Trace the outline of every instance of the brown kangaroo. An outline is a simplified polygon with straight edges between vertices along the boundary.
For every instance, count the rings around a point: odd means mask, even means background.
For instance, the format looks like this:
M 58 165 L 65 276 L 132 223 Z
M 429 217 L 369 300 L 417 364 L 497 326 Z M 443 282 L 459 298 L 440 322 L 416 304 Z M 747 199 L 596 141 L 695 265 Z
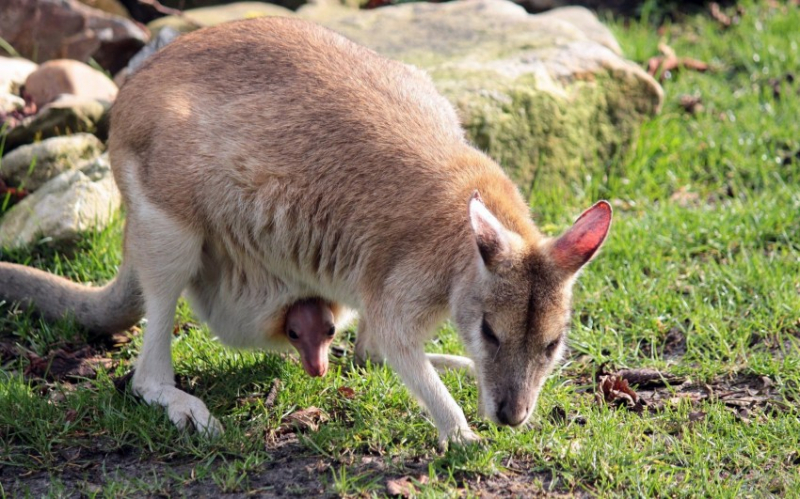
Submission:
M 134 390 L 149 402 L 165 406 L 173 422 L 213 432 L 221 428 L 201 400 L 175 388 L 169 349 L 176 302 L 183 290 L 217 334 L 222 330 L 233 345 L 248 346 L 249 331 L 279 321 L 274 312 L 308 295 L 358 311 L 357 357 L 387 361 L 433 416 L 441 443 L 477 440 L 462 411 L 435 372 L 434 365 L 472 367 L 479 384 L 481 413 L 499 424 L 519 426 L 530 418 L 543 382 L 561 354 L 570 319 L 572 285 L 578 273 L 603 244 L 611 223 L 611 207 L 601 201 L 583 213 L 566 233 L 557 238 L 544 237 L 530 218 L 528 205 L 498 165 L 466 142 L 455 111 L 421 70 L 386 59 L 320 26 L 294 19 L 264 18 L 220 25 L 183 36 L 154 56 L 122 87 L 113 108 L 109 147 L 112 166 L 127 209 L 125 253 L 119 276 L 102 291 L 103 299 L 88 299 L 84 289 L 64 284 L 54 300 L 87 324 L 114 329 L 128 302 L 145 309 L 148 323 L 133 382 Z M 446 317 L 453 318 L 472 361 L 453 356 L 426 356 L 423 346 Z

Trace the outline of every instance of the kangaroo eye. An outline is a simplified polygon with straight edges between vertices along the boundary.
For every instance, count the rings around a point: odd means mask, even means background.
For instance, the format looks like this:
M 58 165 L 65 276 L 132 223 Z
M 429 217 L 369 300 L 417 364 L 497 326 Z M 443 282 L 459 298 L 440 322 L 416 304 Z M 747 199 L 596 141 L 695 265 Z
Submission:
M 299 339 L 299 335 L 293 330 L 290 329 L 288 332 L 288 335 L 290 339 L 295 340 Z
M 552 356 L 555 351 L 560 343 L 561 339 L 559 338 L 557 339 L 552 341 L 545 346 L 545 353 L 548 357 Z
M 500 342 L 493 330 L 484 317 L 482 321 L 481 328 L 481 332 L 484 339 L 495 346 L 499 346 Z
M 327 334 L 328 334 L 329 337 L 333 337 L 334 336 L 336 331 L 335 328 L 336 327 L 331 327 Z

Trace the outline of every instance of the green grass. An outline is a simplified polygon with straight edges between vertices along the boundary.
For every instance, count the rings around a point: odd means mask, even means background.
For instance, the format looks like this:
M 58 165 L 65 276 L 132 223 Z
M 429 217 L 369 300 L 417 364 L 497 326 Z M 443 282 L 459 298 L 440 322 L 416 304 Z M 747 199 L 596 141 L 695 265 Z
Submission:
M 548 491 L 605 496 L 796 496 L 800 487 L 800 346 L 800 159 L 785 164 L 782 158 L 800 151 L 800 80 L 784 80 L 800 69 L 800 9 L 747 3 L 740 23 L 723 31 L 712 18 L 697 14 L 666 26 L 660 35 L 648 21 L 610 21 L 628 57 L 644 65 L 663 40 L 680 55 L 704 60 L 712 66 L 708 73 L 680 71 L 664 82 L 666 97 L 662 114 L 643 126 L 638 141 L 602 174 L 589 176 L 565 190 L 539 190 L 530 197 L 534 216 L 547 233 L 559 233 L 583 209 L 601 197 L 613 200 L 616 210 L 611 235 L 600 257 L 585 270 L 577 287 L 570 356 L 547 384 L 529 430 L 513 431 L 477 419 L 476 384 L 460 373 L 448 373 L 444 380 L 486 442 L 481 447 L 436 452 L 434 427 L 389 368 L 371 366 L 365 369 L 352 366 L 352 331 L 337 340 L 348 352 L 323 380 L 307 378 L 296 363 L 272 354 L 226 350 L 202 330 L 190 329 L 174 341 L 176 371 L 222 420 L 227 432 L 213 442 L 175 430 L 162 412 L 115 390 L 111 378 L 127 371 L 141 338 L 112 353 L 122 364 L 110 374 L 80 384 L 77 390 L 23 377 L 26 360 L 11 360 L 0 373 L 0 471 L 6 493 L 14 486 L 13 477 L 50 473 L 49 494 L 56 497 L 85 482 L 84 494 L 98 497 L 169 493 L 178 496 L 202 484 L 208 494 L 269 491 L 271 486 L 258 480 L 263 470 L 281 463 L 272 437 L 283 417 L 300 408 L 317 406 L 330 416 L 318 431 L 302 434 L 295 449 L 297 459 L 326 464 L 319 474 L 321 487 L 332 495 L 385 495 L 387 478 L 405 475 L 429 478 L 418 490 L 425 496 L 478 494 L 487 481 L 526 487 L 527 492 Z M 603 363 L 614 368 L 650 367 L 687 377 L 699 385 L 766 375 L 785 407 L 755 409 L 744 419 L 714 398 L 694 404 L 687 399 L 641 415 L 596 404 L 593 377 Z M 103 281 L 113 276 L 120 257 L 121 220 L 105 231 L 90 235 L 68 254 L 45 246 L 0 254 L 1 259 L 34 265 L 82 281 Z M 0 335 L 41 356 L 66 342 L 80 343 L 85 337 L 69 323 L 47 324 L 7 306 L 0 318 Z M 112 469 L 76 472 L 75 467 L 109 458 L 139 465 L 142 473 L 118 474 Z M 686 354 L 666 357 L 661 351 L 669 331 L 676 328 L 686 336 Z M 430 350 L 460 352 L 454 331 L 446 326 Z M 678 104 L 681 94 L 700 96 L 705 110 L 692 116 Z M 284 383 L 273 407 L 266 408 L 263 401 L 275 377 Z M 300 482 L 285 491 L 302 495 L 317 494 Z M 696 194 L 684 207 L 672 197 L 678 191 Z M 182 305 L 178 321 L 191 321 L 191 311 Z M 776 98 L 770 79 L 784 79 Z M 353 399 L 342 396 L 340 386 L 355 390 Z M 566 422 L 552 416 L 558 407 L 567 414 Z M 689 422 L 698 410 L 706 414 L 700 421 Z

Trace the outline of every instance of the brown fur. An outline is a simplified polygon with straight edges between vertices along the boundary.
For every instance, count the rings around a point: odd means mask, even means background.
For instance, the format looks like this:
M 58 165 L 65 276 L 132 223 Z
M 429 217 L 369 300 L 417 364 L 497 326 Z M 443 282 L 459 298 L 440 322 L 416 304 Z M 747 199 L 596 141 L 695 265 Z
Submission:
M 128 207 L 126 261 L 135 267 L 147 310 L 148 326 L 133 388 L 148 401 L 166 406 L 173 421 L 214 432 L 220 428 L 203 403 L 173 387 L 169 357 L 169 327 L 175 302 L 183 287 L 214 330 L 275 326 L 274 314 L 253 312 L 264 301 L 268 311 L 282 310 L 300 297 L 311 296 L 360 311 L 357 356 L 388 361 L 434 417 L 443 444 L 450 440 L 470 441 L 477 438 L 430 364 L 473 367 L 479 383 L 482 413 L 499 423 L 518 425 L 530 418 L 541 385 L 563 348 L 574 276 L 602 245 L 612 217 L 607 203 L 596 204 L 564 237 L 556 240 L 543 237 L 530 218 L 528 206 L 499 166 L 466 142 L 455 112 L 422 71 L 386 59 L 323 28 L 295 19 L 266 18 L 222 25 L 190 33 L 167 46 L 124 85 L 113 108 L 109 149 L 115 177 Z M 450 356 L 426 356 L 422 347 L 443 319 L 452 316 L 474 362 Z

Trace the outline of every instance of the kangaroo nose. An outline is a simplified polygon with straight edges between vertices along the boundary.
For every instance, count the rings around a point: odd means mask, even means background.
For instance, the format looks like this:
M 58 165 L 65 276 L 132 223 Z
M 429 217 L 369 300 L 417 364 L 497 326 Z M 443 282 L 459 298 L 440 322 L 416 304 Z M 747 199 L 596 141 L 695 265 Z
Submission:
M 498 420 L 502 425 L 516 426 L 520 425 L 526 419 L 529 409 L 520 399 L 510 401 L 507 399 L 503 399 L 498 406 L 496 414 Z
M 314 377 L 320 377 L 325 375 L 327 371 L 328 367 L 327 361 L 318 360 L 316 361 L 309 361 L 303 360 L 302 364 L 305 370 L 309 376 Z

